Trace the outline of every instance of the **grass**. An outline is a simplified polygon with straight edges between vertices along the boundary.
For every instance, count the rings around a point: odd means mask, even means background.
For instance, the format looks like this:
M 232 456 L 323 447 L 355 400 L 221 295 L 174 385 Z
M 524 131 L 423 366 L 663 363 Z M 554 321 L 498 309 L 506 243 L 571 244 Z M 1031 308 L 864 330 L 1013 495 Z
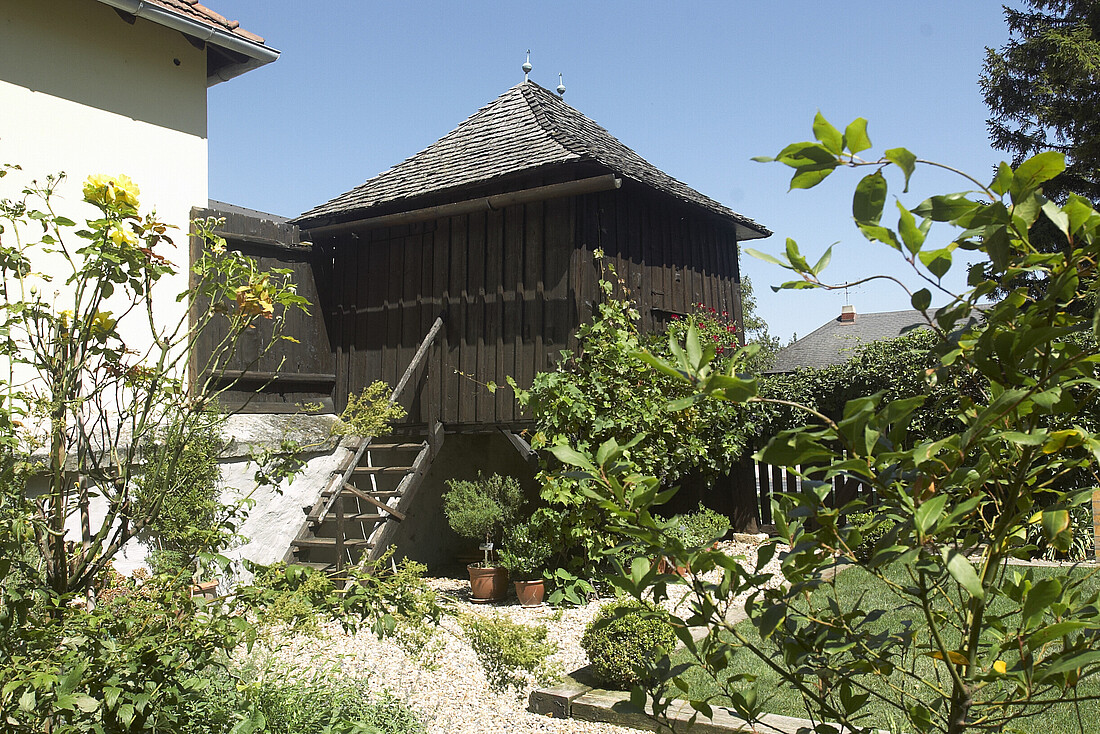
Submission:
M 876 623 L 875 630 L 899 630 L 913 622 L 917 610 L 904 607 L 899 597 L 886 586 L 860 567 L 852 567 L 839 574 L 834 581 L 836 598 L 850 609 L 858 601 L 862 610 L 883 609 L 885 613 Z M 782 681 L 779 675 L 749 651 L 739 649 L 721 678 L 723 682 L 738 672 L 756 676 L 756 689 L 763 711 L 800 718 L 808 716 L 803 700 L 796 690 Z M 1004 730 L 1038 734 L 1092 732 L 1100 720 L 1100 701 L 1088 701 L 1076 706 L 1070 703 L 1058 705 L 1038 714 L 1013 720 L 1013 728 Z M 698 666 L 684 674 L 690 689 L 680 697 L 697 700 L 710 698 L 712 704 L 721 705 L 730 703 L 721 686 Z M 860 723 L 890 729 L 908 730 L 912 728 L 898 711 L 884 702 L 873 699 L 864 708 L 868 718 Z M 941 663 L 920 655 L 916 660 L 909 658 L 906 662 L 926 677 L 944 673 Z M 1085 680 L 1079 687 L 1079 695 L 1100 695 L 1100 679 L 1093 677 Z M 748 620 L 737 626 L 739 632 L 757 644 L 763 644 Z M 902 675 L 896 673 L 890 680 L 915 692 L 921 684 L 911 681 L 904 683 Z M 685 649 L 673 655 L 673 664 L 689 663 L 692 659 Z M 1056 568 L 1034 568 L 1035 580 L 1063 570 Z M 1095 574 L 1084 583 L 1091 593 L 1100 587 L 1100 574 Z M 1073 571 L 1074 578 L 1083 578 L 1089 573 L 1084 568 Z M 774 651 L 777 660 L 781 657 L 774 647 L 764 643 L 762 649 Z M 898 567 L 890 572 L 900 581 L 903 570 Z M 996 601 L 990 611 L 998 612 Z M 874 685 L 885 692 L 880 681 Z M 734 685 L 746 688 L 749 684 L 739 683 Z M 1010 573 L 1019 567 L 1010 567 Z

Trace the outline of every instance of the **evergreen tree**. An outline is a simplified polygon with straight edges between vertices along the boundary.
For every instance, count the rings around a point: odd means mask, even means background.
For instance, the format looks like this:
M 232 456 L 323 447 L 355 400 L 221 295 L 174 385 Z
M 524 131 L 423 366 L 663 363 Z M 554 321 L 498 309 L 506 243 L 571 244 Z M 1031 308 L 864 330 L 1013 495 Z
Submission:
M 1013 154 L 1015 164 L 1043 150 L 1056 149 L 1068 156 L 1066 172 L 1044 185 L 1044 194 L 1062 202 L 1069 193 L 1076 193 L 1095 202 L 1100 198 L 1100 24 L 1100 0 L 1025 0 L 1021 9 L 1003 8 L 1011 37 L 1000 50 L 988 49 L 979 84 L 992 114 L 987 123 L 993 147 Z

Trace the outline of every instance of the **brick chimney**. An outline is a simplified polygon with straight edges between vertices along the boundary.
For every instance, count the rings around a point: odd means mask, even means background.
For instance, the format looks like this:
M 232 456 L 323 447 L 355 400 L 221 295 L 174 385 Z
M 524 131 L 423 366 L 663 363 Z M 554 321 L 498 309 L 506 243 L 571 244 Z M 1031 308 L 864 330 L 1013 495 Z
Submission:
M 856 321 L 857 314 L 856 314 L 854 306 L 850 305 L 844 305 L 840 314 L 839 321 L 843 323 L 852 322 Z

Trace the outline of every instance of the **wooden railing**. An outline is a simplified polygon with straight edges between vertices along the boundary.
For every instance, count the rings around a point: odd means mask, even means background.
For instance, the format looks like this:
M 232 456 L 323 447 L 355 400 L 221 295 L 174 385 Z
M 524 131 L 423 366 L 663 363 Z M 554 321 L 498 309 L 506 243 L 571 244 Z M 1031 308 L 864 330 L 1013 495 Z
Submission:
M 359 443 L 354 448 L 354 453 L 342 462 L 325 490 L 332 492 L 317 518 L 317 524 L 321 525 L 343 490 L 353 486 L 349 484 L 350 477 L 366 452 L 373 437 L 347 437 L 340 445 L 349 450 L 353 450 L 352 442 L 359 438 Z M 442 313 L 435 321 L 425 336 L 404 373 L 392 392 L 388 402 L 390 406 L 396 404 L 411 380 L 412 376 L 424 361 L 444 322 Z M 383 509 L 392 513 L 387 507 Z

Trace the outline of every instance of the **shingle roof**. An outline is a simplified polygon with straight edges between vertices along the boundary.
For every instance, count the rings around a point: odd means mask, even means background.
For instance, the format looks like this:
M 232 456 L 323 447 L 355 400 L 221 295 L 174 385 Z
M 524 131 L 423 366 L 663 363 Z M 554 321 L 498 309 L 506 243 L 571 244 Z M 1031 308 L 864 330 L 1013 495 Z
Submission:
M 717 202 L 657 169 L 593 121 L 552 93 L 529 80 L 516 85 L 472 115 L 451 132 L 412 157 L 334 199 L 305 213 L 295 221 L 304 226 L 350 220 L 379 205 L 477 183 L 545 166 L 573 162 L 596 162 L 613 172 L 733 221 L 743 239 L 771 235 L 767 228 Z
M 149 4 L 157 5 L 173 11 L 209 26 L 225 30 L 252 42 L 263 44 L 265 41 L 263 37 L 241 28 L 238 21 L 230 20 L 201 4 L 196 0 L 146 0 Z
M 854 321 L 842 322 L 839 317 L 828 322 L 806 336 L 779 351 L 769 372 L 790 372 L 801 367 L 820 368 L 845 362 L 852 357 L 857 347 L 876 341 L 896 338 L 917 328 L 927 328 L 927 322 L 918 310 L 904 310 L 900 311 L 858 314 Z

